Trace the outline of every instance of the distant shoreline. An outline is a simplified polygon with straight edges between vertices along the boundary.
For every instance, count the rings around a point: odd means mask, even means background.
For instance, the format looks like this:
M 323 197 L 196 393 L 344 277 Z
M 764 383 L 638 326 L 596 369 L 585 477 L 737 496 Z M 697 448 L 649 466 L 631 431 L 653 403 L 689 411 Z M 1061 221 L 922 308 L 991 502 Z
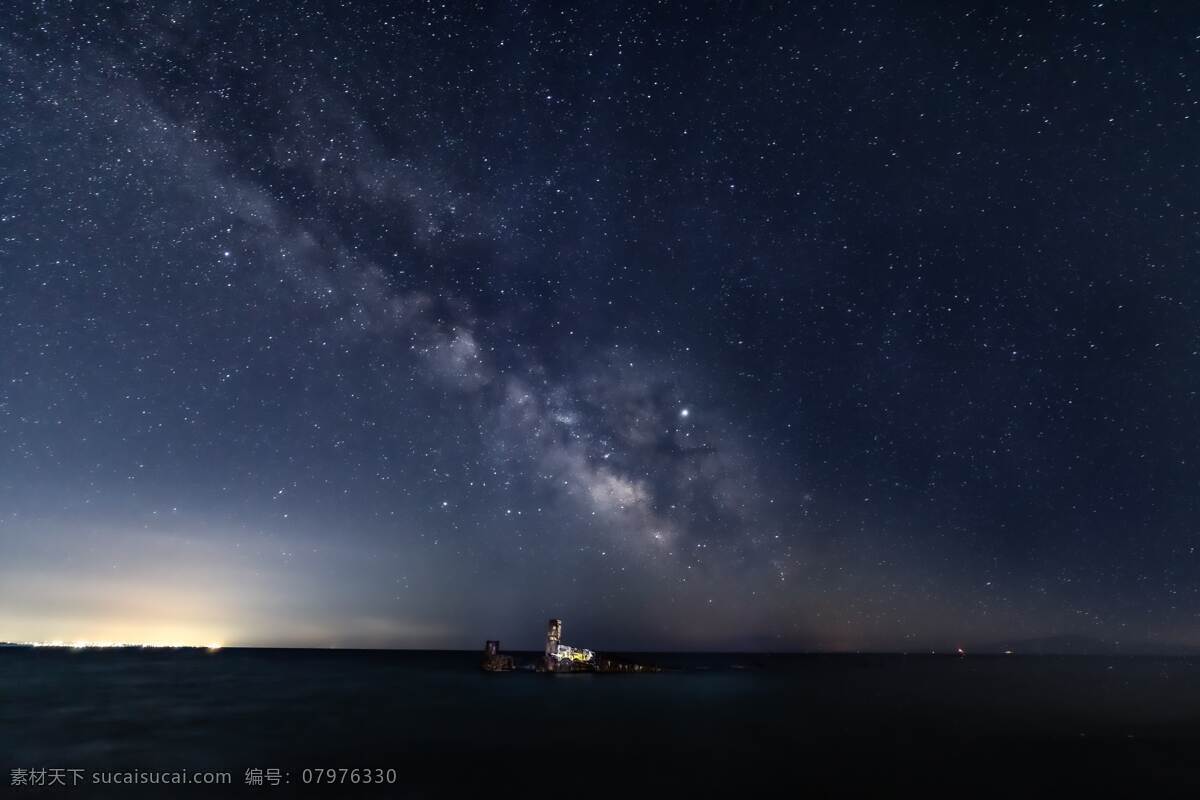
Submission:
M 1200 650 L 1183 648 L 1157 650 L 1132 647 L 1128 649 L 1083 650 L 1057 649 L 1002 650 L 982 649 L 960 653 L 952 650 L 938 651 L 713 651 L 694 650 L 616 651 L 622 657 L 711 657 L 763 659 L 866 657 L 942 658 L 1077 657 L 1200 658 Z M 238 651 L 370 653 L 453 654 L 469 655 L 477 653 L 475 649 L 459 648 L 347 647 L 323 647 L 280 645 L 225 645 L 218 647 L 199 645 L 150 645 L 130 644 L 108 645 L 86 645 L 14 642 L 0 642 L 2 649 L 91 651 L 140 650 L 169 651 L 198 651 L 208 653 Z M 510 651 L 514 655 L 537 657 L 541 651 L 531 649 Z

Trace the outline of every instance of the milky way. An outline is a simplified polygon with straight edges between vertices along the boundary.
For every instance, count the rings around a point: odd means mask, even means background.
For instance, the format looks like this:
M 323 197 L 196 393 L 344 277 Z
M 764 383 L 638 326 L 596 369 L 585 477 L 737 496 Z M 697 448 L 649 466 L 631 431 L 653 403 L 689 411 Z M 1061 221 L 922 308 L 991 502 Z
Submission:
M 578 639 L 600 647 L 932 649 L 1070 634 L 1149 647 L 1197 644 L 1195 276 L 1194 18 L 1170 21 L 1151 9 L 884 9 L 848 5 L 758 12 L 643 7 L 358 7 L 168 3 L 114 9 L 45 5 L 0 15 L 2 198 L 0 202 L 0 543 L 0 639 L 195 637 L 232 643 L 471 648 L 492 637 L 530 645 L 548 616 L 566 617 Z

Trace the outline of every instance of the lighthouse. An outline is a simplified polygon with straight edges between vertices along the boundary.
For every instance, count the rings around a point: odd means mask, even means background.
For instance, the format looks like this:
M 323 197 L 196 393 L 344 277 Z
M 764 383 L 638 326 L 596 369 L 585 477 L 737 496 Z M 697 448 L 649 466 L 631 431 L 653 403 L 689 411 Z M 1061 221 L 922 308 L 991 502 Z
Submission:
M 553 671 L 556 669 L 558 661 L 558 647 L 561 640 L 562 627 L 562 623 L 561 619 L 550 619 L 548 625 L 546 637 L 544 665 L 546 670 Z

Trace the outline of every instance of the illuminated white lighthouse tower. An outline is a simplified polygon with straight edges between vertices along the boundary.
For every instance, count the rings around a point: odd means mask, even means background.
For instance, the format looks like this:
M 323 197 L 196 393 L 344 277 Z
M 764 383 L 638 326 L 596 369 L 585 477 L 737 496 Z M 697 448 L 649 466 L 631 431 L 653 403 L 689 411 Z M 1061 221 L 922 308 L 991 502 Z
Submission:
M 557 666 L 559 657 L 558 652 L 558 647 L 561 641 L 562 623 L 561 619 L 549 619 L 548 628 L 546 638 L 544 663 L 545 667 L 548 671 L 554 671 Z

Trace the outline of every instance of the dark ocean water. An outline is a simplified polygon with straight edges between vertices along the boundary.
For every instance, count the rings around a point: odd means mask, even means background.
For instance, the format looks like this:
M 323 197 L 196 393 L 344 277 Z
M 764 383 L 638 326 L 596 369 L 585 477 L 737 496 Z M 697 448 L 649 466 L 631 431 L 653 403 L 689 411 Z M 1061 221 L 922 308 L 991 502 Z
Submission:
M 707 796 L 785 787 L 788 792 L 895 794 L 904 791 L 1004 794 L 1193 794 L 1200 786 L 1200 660 L 1180 658 L 1100 657 L 763 656 L 705 655 L 640 657 L 675 670 L 651 675 L 484 674 L 475 653 L 225 649 L 219 652 L 147 650 L 80 651 L 2 648 L 0 657 L 0 796 L 130 796 L 130 788 L 84 785 L 47 792 L 11 785 L 13 769 L 127 770 L 214 770 L 231 772 L 233 786 L 141 789 L 154 796 L 291 796 L 304 789 L 305 769 L 341 768 L 394 769 L 395 784 L 306 787 L 313 796 L 456 796 L 488 789 L 513 797 L 554 786 L 553 795 Z M 245 786 L 246 769 L 280 769 L 281 786 Z

